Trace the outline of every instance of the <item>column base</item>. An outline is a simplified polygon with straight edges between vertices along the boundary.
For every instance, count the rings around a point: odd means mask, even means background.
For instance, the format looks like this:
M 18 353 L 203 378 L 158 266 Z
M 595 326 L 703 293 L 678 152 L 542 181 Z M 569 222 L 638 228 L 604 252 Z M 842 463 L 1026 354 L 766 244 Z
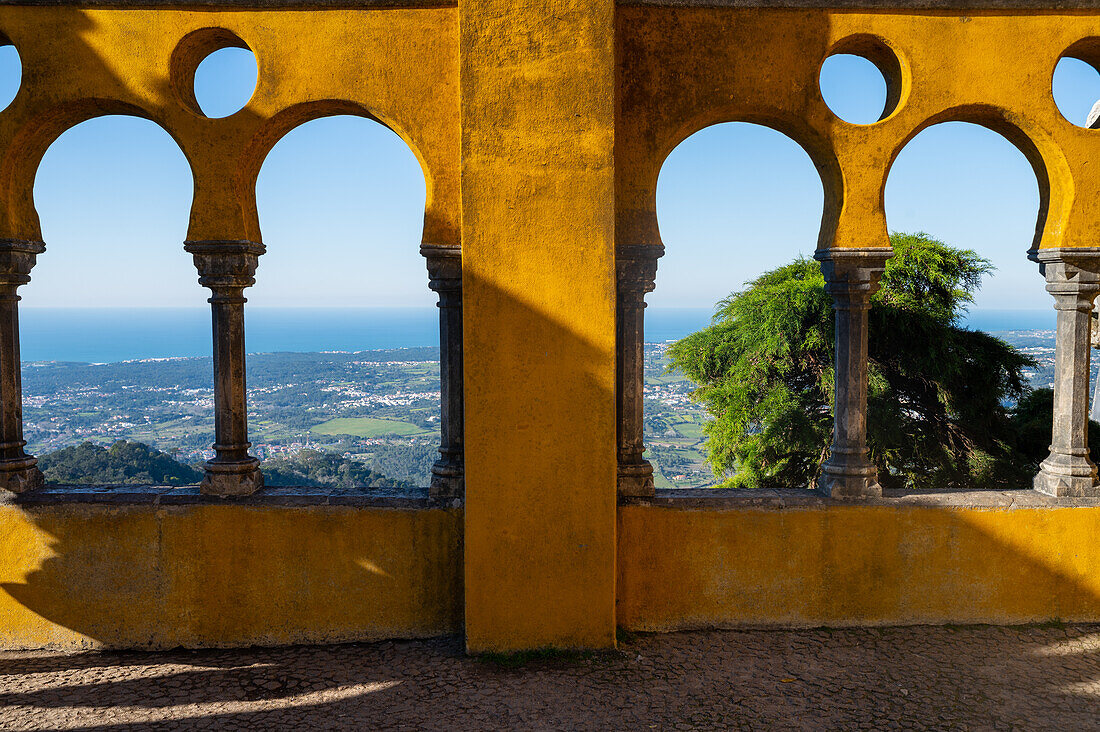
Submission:
M 1086 456 L 1075 456 L 1052 452 L 1050 456 L 1042 462 L 1040 471 L 1034 478 L 1033 487 L 1037 492 L 1056 497 L 1100 497 L 1100 481 L 1096 465 Z
M 464 467 L 460 464 L 455 464 L 441 459 L 433 465 L 429 494 L 430 498 L 443 501 L 460 500 L 464 498 Z
M 643 460 L 638 463 L 622 464 L 618 465 L 617 482 L 618 495 L 632 497 L 651 497 L 655 495 L 655 490 L 652 465 L 647 461 Z
M 872 464 L 868 463 L 860 465 L 844 464 L 839 465 L 827 461 L 822 467 L 822 472 L 815 489 L 819 493 L 831 498 L 843 500 L 855 500 L 882 497 L 882 489 L 877 479 L 877 468 Z
M 239 461 L 219 461 L 215 459 L 204 464 L 205 476 L 199 485 L 201 494 L 224 496 L 240 496 L 253 494 L 264 486 L 263 474 L 259 468 L 259 460 L 255 458 Z
M 13 493 L 22 493 L 42 487 L 45 481 L 42 473 L 37 467 L 37 458 L 30 456 L 26 457 L 0 461 L 0 490 L 6 490 Z

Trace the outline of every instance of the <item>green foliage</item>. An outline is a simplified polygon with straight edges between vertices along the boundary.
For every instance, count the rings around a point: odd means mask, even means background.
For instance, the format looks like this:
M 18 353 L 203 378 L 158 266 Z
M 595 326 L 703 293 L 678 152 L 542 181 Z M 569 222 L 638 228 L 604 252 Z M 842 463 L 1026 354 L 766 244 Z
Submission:
M 1013 411 L 1012 417 L 1016 435 L 1016 441 L 1020 450 L 1031 465 L 1036 466 L 1048 456 L 1052 433 L 1053 391 L 1049 389 L 1036 389 L 1026 394 L 1018 403 Z M 1100 423 L 1089 420 L 1088 439 L 1091 456 L 1095 459 L 1100 458 Z
M 1021 484 L 1030 470 L 1030 457 L 1015 448 L 1018 432 L 1004 404 L 1022 399 L 1029 391 L 1022 369 L 1036 365 L 1032 359 L 990 335 L 961 328 L 958 322 L 991 265 L 972 251 L 955 249 L 924 234 L 895 234 L 890 238 L 896 255 L 888 262 L 869 317 L 870 378 L 868 404 L 868 443 L 884 486 L 913 488 L 992 487 Z M 832 435 L 833 314 L 819 266 L 811 260 L 799 259 L 751 281 L 746 289 L 720 302 L 711 326 L 676 343 L 669 350 L 671 362 L 699 386 L 694 395 L 716 419 L 707 424 L 708 460 L 716 475 L 737 487 L 809 487 L 815 480 Z
M 343 489 L 351 489 L 367 487 L 380 488 L 410 489 L 415 487 L 411 483 L 390 478 L 375 472 L 363 463 L 332 454 L 313 450 L 304 450 L 291 458 L 267 459 L 262 465 L 266 485 L 273 486 L 306 487 L 327 487 Z
M 108 449 L 88 442 L 43 455 L 38 461 L 48 483 L 57 484 L 197 485 L 204 475 L 199 469 L 177 462 L 172 456 L 138 442 L 119 440 Z M 266 486 L 327 487 L 338 489 L 375 488 L 410 489 L 415 485 L 406 481 L 389 478 L 372 470 L 365 464 L 336 455 L 312 450 L 305 450 L 294 457 L 264 461 L 262 466 Z
M 139 442 L 121 440 L 114 443 L 109 449 L 87 442 L 43 455 L 39 460 L 39 466 L 49 484 L 103 484 L 170 485 L 176 486 L 197 484 L 202 478 L 202 473 L 194 468 L 176 461 L 173 457 Z

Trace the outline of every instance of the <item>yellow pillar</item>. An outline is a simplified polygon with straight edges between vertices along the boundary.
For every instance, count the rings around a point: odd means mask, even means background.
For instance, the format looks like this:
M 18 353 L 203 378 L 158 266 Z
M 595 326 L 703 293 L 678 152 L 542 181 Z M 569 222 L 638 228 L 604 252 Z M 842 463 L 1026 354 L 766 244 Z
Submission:
M 466 413 L 465 591 L 467 648 L 472 652 L 517 650 L 547 646 L 596 648 L 614 646 L 616 491 L 614 209 L 613 179 L 614 61 L 612 0 L 460 0 L 462 113 L 462 222 Z

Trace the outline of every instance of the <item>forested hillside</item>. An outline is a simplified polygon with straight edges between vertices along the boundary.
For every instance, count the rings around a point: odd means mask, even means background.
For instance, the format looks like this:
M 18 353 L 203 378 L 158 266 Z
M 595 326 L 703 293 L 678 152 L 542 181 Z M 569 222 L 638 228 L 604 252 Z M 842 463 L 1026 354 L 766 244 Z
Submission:
M 109 449 L 87 442 L 43 455 L 39 459 L 39 466 L 49 484 L 143 484 L 180 486 L 198 483 L 202 478 L 202 472 L 193 467 L 179 462 L 169 455 L 138 442 L 118 440 Z
M 411 483 L 386 477 L 372 470 L 364 463 L 329 453 L 312 450 L 303 450 L 293 457 L 270 459 L 263 462 L 262 468 L 267 486 L 316 487 L 322 486 L 345 490 L 357 488 L 376 488 L 409 489 L 416 487 Z
M 172 456 L 139 442 L 118 440 L 109 449 L 87 442 L 43 455 L 38 462 L 48 483 L 94 485 L 114 484 L 183 486 L 197 484 L 204 477 L 200 467 L 180 463 Z M 261 463 L 266 485 L 274 487 L 327 487 L 343 490 L 367 488 L 410 489 L 415 487 L 413 483 L 387 477 L 362 462 L 315 450 L 304 450 L 292 457 L 270 459 Z

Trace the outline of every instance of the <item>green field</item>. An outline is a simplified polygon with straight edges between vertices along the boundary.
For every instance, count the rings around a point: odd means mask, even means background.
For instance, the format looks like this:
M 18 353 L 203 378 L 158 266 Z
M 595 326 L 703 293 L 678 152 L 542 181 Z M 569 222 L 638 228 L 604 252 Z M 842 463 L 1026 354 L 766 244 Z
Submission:
M 673 427 L 679 434 L 686 438 L 698 440 L 704 437 L 702 425 L 693 422 L 674 423 Z
M 422 434 L 426 434 L 425 430 L 418 426 L 409 422 L 372 418 L 335 418 L 314 426 L 310 431 L 316 434 L 331 435 L 350 435 L 367 438 L 389 435 L 408 436 Z

